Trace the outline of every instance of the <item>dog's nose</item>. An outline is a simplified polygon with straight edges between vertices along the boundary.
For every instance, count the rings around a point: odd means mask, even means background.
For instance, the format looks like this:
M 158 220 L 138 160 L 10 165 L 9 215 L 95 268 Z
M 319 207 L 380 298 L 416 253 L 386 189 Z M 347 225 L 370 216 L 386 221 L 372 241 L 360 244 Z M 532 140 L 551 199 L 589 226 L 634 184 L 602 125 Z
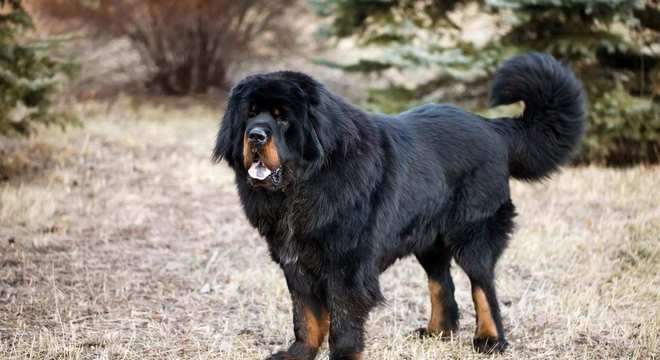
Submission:
M 260 127 L 256 127 L 248 131 L 248 141 L 252 144 L 257 145 L 261 145 L 265 144 L 268 138 L 268 134 L 266 130 Z

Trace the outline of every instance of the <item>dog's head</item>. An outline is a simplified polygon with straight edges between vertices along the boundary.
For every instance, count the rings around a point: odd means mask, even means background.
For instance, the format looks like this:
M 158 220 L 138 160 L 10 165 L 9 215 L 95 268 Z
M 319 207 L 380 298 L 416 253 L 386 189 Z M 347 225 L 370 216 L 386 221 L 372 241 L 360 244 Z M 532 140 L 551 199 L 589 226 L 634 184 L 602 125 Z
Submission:
M 322 105 L 323 87 L 312 78 L 302 73 L 284 71 L 250 76 L 236 85 L 231 91 L 212 157 L 216 162 L 225 159 L 232 168 L 252 186 L 272 190 L 283 190 L 290 184 L 319 168 L 328 149 L 334 147 L 334 135 Z

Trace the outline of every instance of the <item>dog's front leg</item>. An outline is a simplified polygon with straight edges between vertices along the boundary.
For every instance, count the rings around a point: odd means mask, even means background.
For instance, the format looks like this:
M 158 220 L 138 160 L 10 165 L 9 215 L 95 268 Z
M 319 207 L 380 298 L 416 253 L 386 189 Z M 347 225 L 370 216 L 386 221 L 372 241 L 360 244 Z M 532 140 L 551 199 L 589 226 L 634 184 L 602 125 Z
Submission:
M 331 360 L 347 359 L 362 359 L 364 348 L 364 327 L 371 309 L 379 303 L 382 299 L 379 287 L 377 270 L 373 267 L 356 263 L 346 266 L 334 266 L 335 271 L 329 276 L 327 295 L 331 318 L 329 344 Z
M 311 360 L 315 358 L 319 348 L 323 342 L 328 331 L 330 323 L 329 313 L 320 293 L 321 289 L 318 278 L 304 273 L 295 266 L 283 266 L 288 288 L 291 296 L 293 308 L 293 317 L 295 341 L 286 351 L 281 351 L 270 356 L 269 360 L 285 359 L 290 360 Z

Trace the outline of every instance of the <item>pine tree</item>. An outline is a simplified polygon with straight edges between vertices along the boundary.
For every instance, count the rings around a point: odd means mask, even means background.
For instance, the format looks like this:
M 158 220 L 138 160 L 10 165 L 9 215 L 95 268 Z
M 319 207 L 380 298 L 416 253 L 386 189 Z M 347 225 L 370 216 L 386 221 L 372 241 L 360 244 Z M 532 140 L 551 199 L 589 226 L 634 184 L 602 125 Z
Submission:
M 62 80 L 63 74 L 71 74 L 74 68 L 71 63 L 58 61 L 47 54 L 54 44 L 47 41 L 27 42 L 20 36 L 33 28 L 32 20 L 22 5 L 20 0 L 0 0 L 0 135 L 9 136 L 28 135 L 33 132 L 37 123 L 48 125 L 55 124 L 63 125 L 74 120 L 70 114 L 53 110 L 53 96 Z
M 414 84 L 391 81 L 388 86 L 371 89 L 366 105 L 387 112 L 395 112 L 416 104 L 433 101 L 458 103 L 473 109 L 486 108 L 489 79 L 499 63 L 514 54 L 528 50 L 545 51 L 571 65 L 584 83 L 589 95 L 590 107 L 589 129 L 581 160 L 620 164 L 644 161 L 656 162 L 660 160 L 660 2 L 656 0 L 491 0 L 480 1 L 399 0 L 373 1 L 349 0 L 310 0 L 319 15 L 330 19 L 330 24 L 321 33 L 336 39 L 352 38 L 359 47 L 370 48 L 372 56 L 362 58 L 353 63 L 320 62 L 350 71 L 385 75 L 394 72 L 411 72 L 427 74 L 420 82 Z M 466 37 L 464 26 L 449 15 L 468 11 L 489 17 L 493 35 L 480 44 Z

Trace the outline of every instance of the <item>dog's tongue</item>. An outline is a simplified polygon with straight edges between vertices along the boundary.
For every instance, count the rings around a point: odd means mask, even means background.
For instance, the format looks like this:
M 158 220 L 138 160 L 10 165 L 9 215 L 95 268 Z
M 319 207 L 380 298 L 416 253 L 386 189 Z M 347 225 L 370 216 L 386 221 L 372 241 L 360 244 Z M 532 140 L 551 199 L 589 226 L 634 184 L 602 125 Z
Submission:
M 271 173 L 271 170 L 266 167 L 261 161 L 257 161 L 259 162 L 254 162 L 248 170 L 248 173 L 250 177 L 255 179 L 262 180 L 266 179 Z

